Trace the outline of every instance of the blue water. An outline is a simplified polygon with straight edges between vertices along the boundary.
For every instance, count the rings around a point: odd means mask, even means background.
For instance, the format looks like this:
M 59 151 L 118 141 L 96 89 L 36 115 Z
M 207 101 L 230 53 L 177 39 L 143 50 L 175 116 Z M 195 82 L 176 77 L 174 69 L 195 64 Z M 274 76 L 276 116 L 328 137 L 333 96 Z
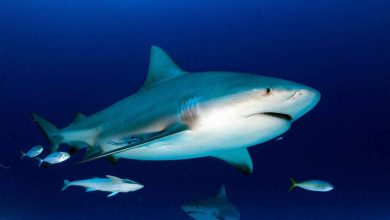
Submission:
M 226 184 L 228 197 L 240 210 L 243 219 L 390 219 L 390 155 L 389 134 L 390 30 L 390 2 L 385 0 L 283 1 L 256 1 L 210 0 L 184 1 L 120 0 L 114 1 L 92 0 L 27 1 L 1 0 L 0 5 L 0 163 L 11 168 L 0 168 L 0 219 L 164 219 L 189 219 L 179 206 L 191 200 L 216 194 L 221 184 Z M 295 123 L 281 141 L 272 141 L 250 148 L 254 164 L 254 173 L 248 177 L 221 161 L 208 158 L 182 161 L 144 162 L 123 159 L 114 167 L 104 159 L 77 166 L 72 165 L 83 157 L 79 154 L 67 162 L 47 169 L 38 169 L 34 160 L 19 160 L 19 149 L 27 149 L 36 144 L 46 144 L 44 137 L 31 119 L 31 112 L 37 112 L 62 127 L 68 125 L 78 111 L 89 115 L 137 91 L 146 77 L 149 49 L 152 44 L 165 48 L 182 68 L 189 71 L 226 70 L 255 73 L 296 81 L 318 89 L 323 97 L 316 108 Z M 98 176 L 102 177 L 106 174 L 126 177 L 144 184 L 145 188 L 139 191 L 108 198 L 101 192 L 84 193 L 83 189 L 73 188 L 60 192 L 64 179 L 74 180 Z M 328 193 L 315 193 L 297 189 L 288 193 L 290 176 L 297 180 L 324 179 L 335 185 L 335 190 Z

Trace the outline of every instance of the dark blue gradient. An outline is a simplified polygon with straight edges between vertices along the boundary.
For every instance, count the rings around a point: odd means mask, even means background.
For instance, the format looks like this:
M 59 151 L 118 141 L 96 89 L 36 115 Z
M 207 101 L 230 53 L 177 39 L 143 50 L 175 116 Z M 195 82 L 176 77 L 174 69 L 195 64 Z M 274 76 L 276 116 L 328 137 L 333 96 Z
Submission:
M 0 6 L 0 163 L 12 168 L 6 169 L 0 168 L 0 219 L 74 219 L 189 219 L 179 206 L 194 199 L 216 194 L 222 182 L 226 185 L 228 198 L 240 208 L 242 219 L 290 219 L 294 220 L 351 219 L 390 219 L 390 92 L 390 2 L 385 0 L 275 1 L 196 0 L 192 1 L 169 0 L 120 0 L 114 1 L 92 0 L 52 0 L 30 1 L 1 0 Z M 190 71 L 223 70 L 257 73 L 304 83 L 317 89 L 322 93 L 322 99 L 316 108 L 294 124 L 282 141 L 272 141 L 250 149 L 254 164 L 254 173 L 248 177 L 242 175 L 224 162 L 209 158 L 181 161 L 155 162 L 121 160 L 115 167 L 105 160 L 74 166 L 82 157 L 81 152 L 67 162 L 45 169 L 38 169 L 36 160 L 19 160 L 21 149 L 27 149 L 36 144 L 46 144 L 44 137 L 32 121 L 31 112 L 37 112 L 62 127 L 68 125 L 78 111 L 90 115 L 137 91 L 146 77 L 149 49 L 152 44 L 163 47 L 183 69 Z M 75 180 L 109 174 L 138 181 L 146 186 L 139 191 L 106 198 L 107 193 L 97 192 L 86 193 L 78 188 L 71 188 L 64 192 L 60 191 L 64 179 Z M 297 180 L 324 179 L 335 185 L 335 190 L 328 193 L 315 193 L 297 189 L 288 193 L 290 176 Z

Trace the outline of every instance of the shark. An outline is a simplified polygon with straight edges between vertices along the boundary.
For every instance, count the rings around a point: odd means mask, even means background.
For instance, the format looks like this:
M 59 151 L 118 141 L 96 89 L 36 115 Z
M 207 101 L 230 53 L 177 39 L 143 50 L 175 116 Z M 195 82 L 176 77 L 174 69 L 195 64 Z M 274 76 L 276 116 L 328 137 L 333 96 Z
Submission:
M 229 201 L 228 201 L 226 193 L 225 187 L 226 186 L 222 185 L 219 192 L 217 196 L 209 198 L 194 201 L 187 204 L 182 205 L 182 210 L 186 212 L 190 217 L 196 220 L 236 220 L 240 219 L 240 213 L 237 207 Z
M 77 112 L 74 122 L 62 129 L 33 112 L 33 118 L 46 137 L 50 144 L 52 151 L 56 151 L 61 144 L 68 144 L 75 150 L 86 148 L 86 154 L 81 163 L 107 157 L 114 163 L 121 158 L 147 161 L 152 160 L 179 160 L 208 157 L 220 159 L 235 167 L 244 173 L 249 175 L 253 170 L 253 164 L 248 148 L 265 142 L 275 138 L 289 130 L 292 124 L 316 106 L 320 99 L 320 94 L 317 90 L 305 85 L 286 80 L 253 74 L 222 71 L 188 72 L 179 67 L 165 51 L 159 47 L 152 45 L 150 54 L 149 69 L 145 83 L 136 93 L 92 115 L 88 116 Z

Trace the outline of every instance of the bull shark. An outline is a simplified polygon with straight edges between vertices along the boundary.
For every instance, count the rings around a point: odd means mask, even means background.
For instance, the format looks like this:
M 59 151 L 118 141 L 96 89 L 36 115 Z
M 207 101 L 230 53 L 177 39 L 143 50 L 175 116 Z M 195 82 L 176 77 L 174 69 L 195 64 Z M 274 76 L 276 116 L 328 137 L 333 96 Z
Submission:
M 148 75 L 144 85 L 134 94 L 88 117 L 80 113 L 76 114 L 76 119 L 67 127 L 61 129 L 33 112 L 33 117 L 48 140 L 53 151 L 57 150 L 60 144 L 66 143 L 75 149 L 87 148 L 86 157 L 80 162 L 85 162 L 105 157 L 109 157 L 113 161 L 123 158 L 141 160 L 178 160 L 207 157 L 213 157 L 223 160 L 237 168 L 245 174 L 252 174 L 253 166 L 251 158 L 247 148 L 267 141 L 277 137 L 286 132 L 294 122 L 309 111 L 319 102 L 320 93 L 314 89 L 304 85 L 285 80 L 252 74 L 233 72 L 215 71 L 190 73 L 179 68 L 164 50 L 156 46 L 152 46 L 150 56 Z
M 215 197 L 194 201 L 190 203 L 186 204 L 181 207 L 189 216 L 196 220 L 236 220 L 240 219 L 240 213 L 238 209 L 235 205 L 228 201 L 226 194 L 226 191 L 224 185 L 222 185 L 219 194 Z

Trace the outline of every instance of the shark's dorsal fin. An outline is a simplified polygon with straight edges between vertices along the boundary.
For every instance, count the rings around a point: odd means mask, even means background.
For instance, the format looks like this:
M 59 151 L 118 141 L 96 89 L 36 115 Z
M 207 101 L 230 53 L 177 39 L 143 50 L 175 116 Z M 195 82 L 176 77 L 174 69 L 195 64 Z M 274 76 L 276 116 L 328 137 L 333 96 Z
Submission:
M 142 90 L 149 88 L 152 86 L 168 80 L 177 77 L 181 76 L 186 74 L 186 72 L 180 69 L 169 56 L 165 51 L 160 48 L 156 46 L 152 46 L 151 48 L 149 65 L 149 69 L 146 81 L 141 89 Z
M 238 169 L 243 173 L 247 175 L 251 174 L 253 170 L 253 165 L 252 160 L 248 151 L 246 148 L 239 148 L 241 149 L 230 150 L 221 152 L 211 156 L 225 161 Z
M 123 180 L 119 178 L 114 176 L 108 175 L 105 176 L 112 181 L 114 183 L 121 183 L 122 181 Z
M 219 192 L 217 196 L 218 198 L 222 198 L 226 199 L 227 198 L 225 186 L 223 185 L 222 185 Z

